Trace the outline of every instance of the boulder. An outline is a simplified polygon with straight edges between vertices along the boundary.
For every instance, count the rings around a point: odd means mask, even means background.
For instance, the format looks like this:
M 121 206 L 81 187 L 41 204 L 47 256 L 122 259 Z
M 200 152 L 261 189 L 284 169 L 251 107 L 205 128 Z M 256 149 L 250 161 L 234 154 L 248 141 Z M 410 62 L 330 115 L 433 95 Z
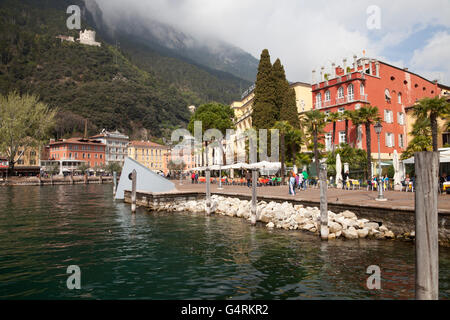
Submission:
M 396 237 L 395 236 L 393 232 L 391 231 L 386 231 L 384 234 L 386 238 L 392 239 Z
M 342 232 L 345 238 L 350 240 L 354 239 L 358 239 L 359 237 L 359 236 L 355 228 L 354 227 L 350 227 L 346 230 L 343 230 Z
M 342 216 L 348 219 L 357 219 L 357 218 L 356 214 L 350 211 L 346 210 L 347 211 L 342 212 Z
M 365 228 L 357 230 L 357 233 L 359 238 L 365 238 L 367 237 L 369 233 L 369 229 Z
M 268 228 L 274 228 L 275 226 L 273 222 L 269 222 L 266 226 Z
M 364 224 L 364 227 L 370 229 L 374 229 L 378 230 L 379 228 L 379 227 L 378 223 L 374 222 L 368 222 Z
M 379 227 L 379 231 L 382 232 L 387 232 L 388 230 L 389 229 L 385 226 L 383 225 Z
M 331 221 L 329 221 L 328 224 L 330 233 L 335 233 L 342 230 L 343 229 L 341 225 L 338 223 Z
M 328 240 L 332 240 L 336 239 L 336 234 L 334 233 L 329 233 L 328 236 Z

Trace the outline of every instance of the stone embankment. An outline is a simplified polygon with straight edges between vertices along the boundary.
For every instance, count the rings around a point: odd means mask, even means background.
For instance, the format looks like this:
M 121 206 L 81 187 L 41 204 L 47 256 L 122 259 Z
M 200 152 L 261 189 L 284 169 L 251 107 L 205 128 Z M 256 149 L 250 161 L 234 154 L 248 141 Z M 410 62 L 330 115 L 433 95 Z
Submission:
M 265 224 L 267 228 L 275 228 L 289 230 L 302 230 L 313 233 L 318 234 L 320 229 L 320 209 L 313 207 L 305 207 L 302 205 L 294 205 L 288 202 L 281 203 L 273 202 L 259 201 L 257 208 L 257 221 Z M 340 238 L 350 239 L 349 240 L 362 238 L 383 239 L 389 239 L 400 238 L 409 239 L 414 238 L 414 231 L 396 234 L 385 226 L 377 222 L 371 221 L 367 219 L 358 219 L 355 213 L 347 210 L 337 214 L 331 211 L 328 211 L 329 240 Z M 237 198 L 225 197 L 214 195 L 212 198 L 212 207 L 216 214 L 250 220 L 251 214 L 251 202 L 247 200 L 241 200 Z M 155 211 L 205 213 L 206 200 L 202 199 L 197 200 L 165 202 L 149 202 L 149 209 Z
M 86 180 L 84 176 L 74 176 L 73 178 L 69 176 L 65 177 L 57 176 L 59 177 L 48 178 L 28 177 L 10 177 L 7 179 L 0 179 L 0 185 L 7 186 L 32 186 L 55 185 L 62 185 L 85 184 L 101 184 L 112 183 L 112 177 L 106 176 L 108 177 L 92 176 Z

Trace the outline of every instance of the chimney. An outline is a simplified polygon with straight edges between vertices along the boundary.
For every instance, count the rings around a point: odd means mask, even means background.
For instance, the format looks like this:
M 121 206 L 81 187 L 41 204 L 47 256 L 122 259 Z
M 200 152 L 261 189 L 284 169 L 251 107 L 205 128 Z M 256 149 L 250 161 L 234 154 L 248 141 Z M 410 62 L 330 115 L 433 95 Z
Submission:
M 347 60 L 345 57 L 343 60 L 343 64 L 344 74 L 348 73 L 347 72 Z
M 325 74 L 324 69 L 325 69 L 323 65 L 321 68 L 321 81 L 325 81 Z
M 404 71 L 408 71 L 409 69 L 405 67 L 404 70 Z
M 334 61 L 331 65 L 331 70 L 332 68 L 331 74 L 331 78 L 335 78 L 336 76 L 336 69 Z
M 316 82 L 316 70 L 312 70 L 312 84 L 313 86 Z
M 353 66 L 355 73 L 357 70 L 357 57 L 355 54 L 353 57 L 354 61 Z

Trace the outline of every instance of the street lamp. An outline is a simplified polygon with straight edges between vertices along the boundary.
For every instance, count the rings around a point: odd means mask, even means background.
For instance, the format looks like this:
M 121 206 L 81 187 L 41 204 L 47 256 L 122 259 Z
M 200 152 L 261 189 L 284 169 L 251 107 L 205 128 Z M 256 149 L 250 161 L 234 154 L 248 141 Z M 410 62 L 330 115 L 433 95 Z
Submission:
M 382 126 L 380 122 L 378 122 L 374 127 L 378 140 L 378 163 L 379 167 L 378 180 L 378 197 L 375 199 L 378 201 L 387 201 L 387 200 L 383 195 L 383 191 L 381 173 L 382 173 L 381 166 L 381 160 L 380 141 L 380 135 L 383 127 Z

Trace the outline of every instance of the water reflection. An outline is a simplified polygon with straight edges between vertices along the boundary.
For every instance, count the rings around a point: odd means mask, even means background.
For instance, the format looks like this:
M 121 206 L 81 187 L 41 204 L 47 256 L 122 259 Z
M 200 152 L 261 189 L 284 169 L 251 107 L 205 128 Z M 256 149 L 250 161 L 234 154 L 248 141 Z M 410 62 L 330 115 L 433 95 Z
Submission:
M 5 187 L 0 194 L 0 298 L 61 299 L 117 299 L 124 298 L 167 299 L 407 299 L 414 298 L 414 249 L 413 244 L 393 241 L 320 241 L 317 236 L 295 232 L 268 230 L 261 226 L 252 227 L 248 221 L 234 218 L 182 213 L 173 214 L 153 213 L 138 208 L 136 215 L 131 214 L 129 205 L 112 201 L 111 185 L 76 185 L 71 186 L 25 187 Z M 450 251 L 444 247 L 440 249 L 440 298 L 449 298 Z M 67 279 L 66 268 L 73 263 L 79 265 L 82 271 L 82 290 L 76 292 L 67 290 L 65 283 Z M 366 289 L 367 269 L 371 264 L 380 266 L 382 274 L 382 289 L 374 291 Z

